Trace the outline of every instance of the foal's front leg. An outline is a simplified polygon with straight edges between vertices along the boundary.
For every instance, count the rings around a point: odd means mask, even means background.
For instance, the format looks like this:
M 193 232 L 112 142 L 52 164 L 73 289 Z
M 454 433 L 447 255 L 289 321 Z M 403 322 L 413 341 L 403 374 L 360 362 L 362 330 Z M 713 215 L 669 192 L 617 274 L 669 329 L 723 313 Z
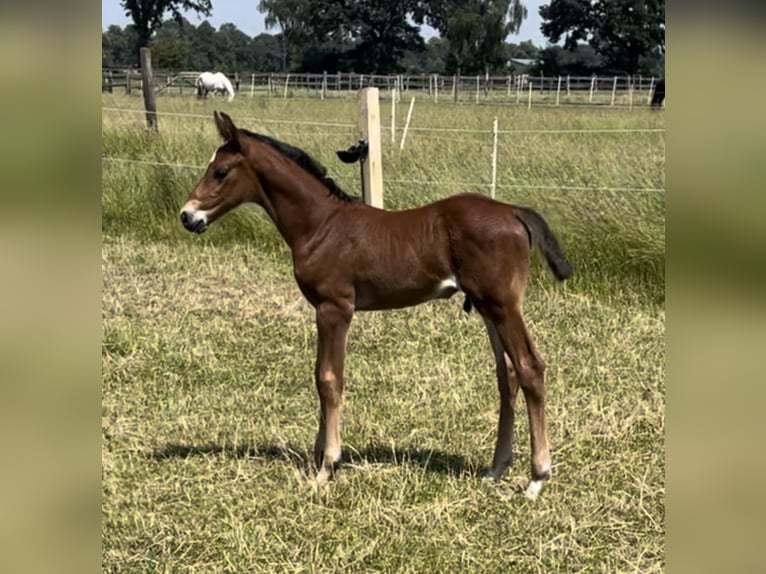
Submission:
M 333 302 L 325 302 L 317 306 L 316 315 L 318 338 L 318 350 L 315 374 L 316 384 L 320 402 L 320 422 L 315 444 L 314 453 L 318 471 L 316 478 L 317 486 L 321 487 L 329 480 L 341 458 L 340 419 L 341 403 L 344 385 L 343 376 L 347 334 L 353 312 L 351 306 Z

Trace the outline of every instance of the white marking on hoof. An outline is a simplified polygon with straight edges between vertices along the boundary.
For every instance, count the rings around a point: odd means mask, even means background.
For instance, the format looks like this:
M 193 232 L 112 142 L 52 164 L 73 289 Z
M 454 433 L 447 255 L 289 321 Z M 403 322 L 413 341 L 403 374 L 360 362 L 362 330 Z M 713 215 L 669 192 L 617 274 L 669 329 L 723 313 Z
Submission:
M 316 489 L 320 490 L 328 484 L 330 476 L 330 472 L 326 469 L 322 468 L 318 473 L 315 480 Z
M 526 498 L 531 501 L 535 501 L 539 495 L 542 490 L 545 481 L 541 480 L 532 480 L 526 489 L 525 494 Z
M 485 483 L 497 483 L 500 481 L 498 477 L 494 474 L 492 472 L 488 472 L 483 476 L 482 481 Z

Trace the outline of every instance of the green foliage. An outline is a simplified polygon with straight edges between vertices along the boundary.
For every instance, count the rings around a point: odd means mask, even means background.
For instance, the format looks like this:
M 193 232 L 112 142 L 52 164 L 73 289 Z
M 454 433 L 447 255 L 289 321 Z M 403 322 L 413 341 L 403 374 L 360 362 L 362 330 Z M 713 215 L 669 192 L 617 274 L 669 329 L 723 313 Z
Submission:
M 138 38 L 134 26 L 128 24 L 124 29 L 116 25 L 111 25 L 106 31 L 102 32 L 102 66 L 107 67 L 120 67 L 137 66 L 139 63 Z
M 449 56 L 449 42 L 439 37 L 435 36 L 428 39 L 424 50 L 407 50 L 402 58 L 401 65 L 405 73 L 416 74 L 445 74 L 447 69 L 446 63 Z
M 172 20 L 165 22 L 156 32 L 151 44 L 153 66 L 159 69 L 184 69 L 187 64 L 192 45 L 188 28 L 181 23 Z
M 382 74 L 390 74 L 401 70 L 400 61 L 407 52 L 422 52 L 425 48 L 424 42 L 418 28 L 407 21 L 407 10 L 410 0 L 363 0 L 355 3 L 352 13 L 353 23 L 353 35 L 356 39 L 352 55 L 355 71 Z
M 132 17 L 138 37 L 139 47 L 149 46 L 153 32 L 161 26 L 165 14 L 169 13 L 178 21 L 182 20 L 182 12 L 191 10 L 206 16 L 210 15 L 212 7 L 211 0 L 120 0 L 126 15 Z
M 206 20 L 196 26 L 185 20 L 165 20 L 155 33 L 150 44 L 154 68 L 160 69 L 191 70 L 221 70 L 230 74 L 239 71 L 277 72 L 283 69 L 282 35 L 260 34 L 252 39 L 231 23 L 224 24 L 217 30 Z M 124 29 L 114 25 L 102 33 L 102 67 L 134 67 L 138 65 L 138 40 L 134 25 L 128 25 Z
M 284 70 L 285 68 L 282 43 L 283 35 L 273 35 L 262 33 L 252 38 L 248 48 L 248 52 L 249 56 L 247 60 L 251 70 L 266 72 L 275 72 Z
M 657 64 L 665 50 L 665 0 L 551 0 L 550 4 L 541 6 L 539 12 L 543 19 L 541 31 L 552 43 L 558 43 L 563 37 L 565 46 L 570 50 L 575 50 L 580 42 L 587 41 L 604 60 L 606 73 L 623 73 L 632 75 L 640 72 L 651 73 L 656 72 Z
M 566 49 L 556 45 L 551 45 L 539 51 L 539 63 L 530 70 L 533 74 L 541 73 L 547 76 L 554 76 L 567 74 L 584 76 L 598 73 L 602 70 L 603 60 L 590 45 L 581 43 L 573 49 Z
M 518 44 L 508 43 L 506 45 L 507 58 L 533 59 L 538 58 L 541 49 L 535 45 L 531 40 L 526 40 Z
M 266 23 L 269 27 L 278 25 L 283 31 L 288 43 L 292 69 L 310 72 L 337 71 L 356 71 L 367 73 L 387 74 L 401 70 L 400 61 L 407 51 L 418 51 L 424 48 L 423 41 L 418 28 L 407 21 L 411 0 L 260 0 L 259 10 L 267 14 Z
M 526 7 L 517 0 L 422 0 L 417 2 L 414 12 L 415 21 L 421 23 L 425 22 L 439 31 L 442 37 L 448 41 L 450 49 L 447 64 L 447 73 L 477 74 L 504 67 L 507 60 L 505 56 L 504 41 L 509 34 L 517 32 L 527 15 Z

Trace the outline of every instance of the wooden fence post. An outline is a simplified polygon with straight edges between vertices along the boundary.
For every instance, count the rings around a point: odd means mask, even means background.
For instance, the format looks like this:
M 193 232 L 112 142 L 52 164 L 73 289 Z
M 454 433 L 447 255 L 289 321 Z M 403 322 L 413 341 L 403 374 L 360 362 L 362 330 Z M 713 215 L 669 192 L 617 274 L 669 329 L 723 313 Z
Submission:
M 383 185 L 380 128 L 379 89 L 373 87 L 360 90 L 359 125 L 362 138 L 368 141 L 368 153 L 362 169 L 363 183 L 363 199 L 366 204 L 383 209 Z
M 532 91 L 533 87 L 531 81 L 529 81 L 528 84 L 528 109 L 531 109 L 532 99 Z
M 395 143 L 396 125 L 396 110 L 397 90 L 395 86 L 391 92 L 391 144 Z
M 492 159 L 491 190 L 491 196 L 493 199 L 496 197 L 497 175 L 497 156 L 498 134 L 498 118 L 495 116 L 493 124 L 493 146 Z
M 149 48 L 143 47 L 140 50 L 140 56 L 142 79 L 142 89 L 146 114 L 147 127 L 157 130 L 158 126 L 156 110 L 156 103 L 153 86 L 152 77 L 151 53 Z
M 415 96 L 412 96 L 411 99 L 408 111 L 400 145 L 400 152 L 404 147 L 406 138 L 413 111 L 415 100 Z
M 452 94 L 454 103 L 457 103 L 459 98 L 458 81 L 459 83 L 459 75 L 455 74 L 454 76 L 453 74 L 453 92 Z
M 322 82 L 320 94 L 320 99 L 323 100 L 325 99 L 325 94 L 327 87 L 327 71 L 323 71 Z

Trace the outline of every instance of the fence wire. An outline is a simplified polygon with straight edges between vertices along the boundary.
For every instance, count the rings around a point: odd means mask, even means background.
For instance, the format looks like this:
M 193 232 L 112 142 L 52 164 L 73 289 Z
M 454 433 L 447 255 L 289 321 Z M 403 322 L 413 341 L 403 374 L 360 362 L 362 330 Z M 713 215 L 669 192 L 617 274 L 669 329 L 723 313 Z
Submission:
M 596 128 L 592 129 L 521 129 L 497 130 L 497 134 L 576 134 L 599 133 L 665 133 L 665 128 Z M 325 127 L 350 128 L 357 128 L 357 124 L 332 122 L 321 122 L 294 120 L 281 120 L 250 117 L 242 117 L 241 120 L 268 124 L 303 125 Z M 487 135 L 489 138 L 493 133 L 491 128 L 479 129 L 462 128 L 422 127 L 410 126 L 408 132 L 462 133 Z M 157 111 L 156 116 L 185 117 L 197 119 L 210 119 L 210 114 L 200 114 L 176 112 L 163 112 Z M 145 110 L 136 108 L 124 108 L 102 107 L 102 111 L 121 113 L 146 114 Z M 390 131 L 391 127 L 381 122 L 381 131 Z M 397 123 L 396 130 L 402 129 Z
M 571 186 L 555 184 L 543 184 L 539 185 L 498 183 L 495 187 L 510 189 L 531 189 L 577 191 L 604 191 L 627 192 L 646 192 L 665 193 L 665 188 L 643 187 L 582 186 Z M 151 160 L 108 156 L 102 156 L 102 161 L 107 162 L 164 167 L 179 169 L 190 169 L 203 170 L 208 166 L 179 163 L 164 162 Z M 458 181 L 385 179 L 386 183 L 402 185 L 456 186 L 471 188 L 482 188 L 490 186 L 489 182 L 484 181 L 462 182 Z M 351 178 L 333 175 L 334 179 L 350 181 Z

